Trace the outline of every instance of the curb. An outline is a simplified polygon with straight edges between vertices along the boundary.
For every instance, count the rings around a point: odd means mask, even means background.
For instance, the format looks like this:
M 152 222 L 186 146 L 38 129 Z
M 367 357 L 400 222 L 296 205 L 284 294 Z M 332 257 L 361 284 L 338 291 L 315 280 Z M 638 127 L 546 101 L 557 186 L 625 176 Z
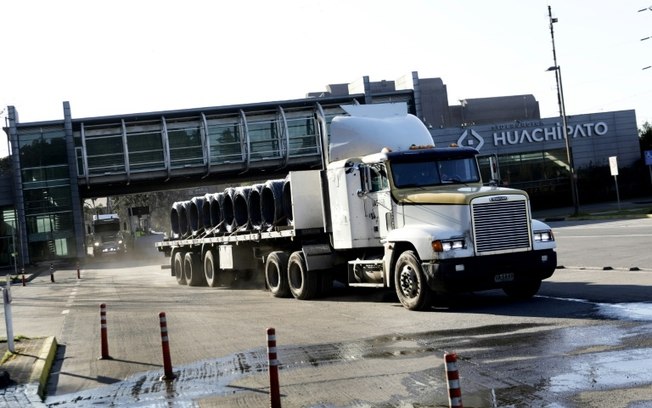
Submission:
M 36 361 L 33 366 L 29 383 L 38 383 L 38 395 L 43 400 L 45 396 L 45 393 L 50 370 L 53 364 L 56 354 L 57 346 L 57 342 L 55 336 L 51 336 L 46 338 L 41 350 Z
M 594 214 L 596 215 L 575 216 L 577 217 L 569 216 L 563 216 L 549 217 L 543 218 L 543 222 L 573 221 L 595 220 L 618 219 L 637 219 L 652 218 L 652 214 L 635 214 L 629 215 L 625 214 L 613 215 L 604 215 Z

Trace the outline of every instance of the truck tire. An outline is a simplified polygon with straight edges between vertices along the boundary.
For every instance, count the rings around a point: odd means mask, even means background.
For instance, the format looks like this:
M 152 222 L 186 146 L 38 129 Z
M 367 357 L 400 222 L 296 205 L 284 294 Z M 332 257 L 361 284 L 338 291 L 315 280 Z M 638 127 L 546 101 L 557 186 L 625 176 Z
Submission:
M 205 286 L 206 284 L 205 277 L 201 268 L 198 255 L 192 252 L 186 252 L 184 259 L 184 265 L 183 269 L 184 275 L 186 281 L 189 286 Z
M 503 291 L 504 291 L 506 295 L 515 300 L 526 300 L 532 298 L 539 291 L 541 284 L 541 280 L 536 279 L 534 280 L 527 280 L 519 282 L 516 282 L 507 286 L 503 287 Z
M 179 285 L 186 285 L 186 280 L 184 274 L 184 253 L 181 251 L 175 251 L 174 256 L 172 260 L 172 265 L 175 277 Z
M 416 311 L 428 309 L 431 306 L 433 294 L 427 284 L 426 279 L 418 259 L 413 251 L 405 251 L 400 256 L 396 262 L 394 276 L 394 282 L 397 295 L 400 301 L 405 308 Z
M 292 294 L 296 299 L 307 300 L 316 297 L 319 286 L 318 276 L 307 269 L 304 256 L 302 251 L 297 251 L 292 253 L 288 261 L 287 276 L 289 286 Z
M 203 270 L 206 282 L 209 287 L 215 287 L 219 286 L 218 269 L 215 267 L 217 266 L 216 257 L 214 250 L 210 249 L 205 252 L 204 256 L 203 265 Z
M 273 296 L 281 298 L 291 296 L 288 280 L 287 268 L 288 264 L 288 254 L 282 251 L 276 251 L 269 254 L 266 259 L 264 272 L 265 276 L 265 282 Z

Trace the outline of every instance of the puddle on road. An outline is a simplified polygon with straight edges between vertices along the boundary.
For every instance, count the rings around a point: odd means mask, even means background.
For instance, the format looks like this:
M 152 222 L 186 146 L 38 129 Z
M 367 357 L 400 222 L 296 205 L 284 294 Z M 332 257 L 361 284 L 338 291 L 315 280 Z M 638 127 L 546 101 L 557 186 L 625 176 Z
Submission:
M 348 370 L 347 364 L 363 361 L 380 360 L 400 364 L 403 359 L 433 358 L 433 369 L 427 372 L 405 374 L 405 384 L 418 384 L 416 388 L 406 385 L 411 399 L 424 401 L 422 384 L 435 384 L 438 391 L 445 390 L 444 373 L 439 369 L 444 351 L 454 344 L 457 349 L 462 377 L 476 388 L 468 394 L 466 406 L 479 408 L 517 406 L 527 398 L 540 398 L 551 403 L 587 389 L 604 389 L 652 383 L 652 349 L 647 339 L 652 331 L 652 324 L 632 322 L 604 324 L 566 328 L 559 328 L 543 324 L 527 323 L 483 326 L 474 328 L 388 335 L 354 341 L 306 346 L 278 347 L 281 379 L 285 370 L 318 368 L 330 365 L 341 365 L 344 371 Z M 48 398 L 45 403 L 51 407 L 95 406 L 170 407 L 198 407 L 197 401 L 211 397 L 226 397 L 241 393 L 268 393 L 268 387 L 252 388 L 230 386 L 246 377 L 267 372 L 267 353 L 265 347 L 220 358 L 201 361 L 190 365 L 175 367 L 176 379 L 170 382 L 159 381 L 162 371 L 151 371 L 102 388 Z M 622 305 L 598 305 L 600 313 L 613 318 L 621 318 L 616 312 L 641 320 L 650 304 Z M 355 407 L 365 406 L 363 402 L 355 402 Z M 351 371 L 352 381 L 358 375 Z M 511 379 L 504 383 L 502 377 Z
M 553 376 L 550 380 L 549 390 L 554 393 L 576 392 L 586 390 L 596 390 L 620 387 L 630 387 L 639 385 L 643 382 L 650 382 L 652 377 L 649 371 L 652 366 L 652 353 L 650 349 L 630 349 L 625 352 L 621 351 L 594 353 L 583 356 L 580 360 L 573 363 L 573 372 Z
M 620 320 L 648 321 L 652 321 L 652 303 L 640 303 L 627 303 L 609 304 L 601 303 L 597 304 L 598 308 L 598 313 L 607 317 Z

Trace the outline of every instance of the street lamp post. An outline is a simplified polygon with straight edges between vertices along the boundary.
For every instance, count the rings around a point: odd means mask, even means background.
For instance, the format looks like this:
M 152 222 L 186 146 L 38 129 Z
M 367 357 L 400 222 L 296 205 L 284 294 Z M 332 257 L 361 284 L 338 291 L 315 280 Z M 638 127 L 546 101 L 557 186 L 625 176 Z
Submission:
M 547 71 L 555 71 L 556 82 L 557 86 L 557 92 L 560 115 L 562 123 L 562 132 L 565 143 L 566 152 L 569 168 L 572 199 L 574 211 L 574 215 L 579 215 L 579 204 L 577 184 L 577 179 L 570 140 L 567 127 L 567 115 L 566 115 L 560 66 L 557 63 L 553 24 L 557 22 L 557 18 L 553 18 L 551 12 L 551 7 L 548 6 L 553 55 L 554 65 L 548 68 Z

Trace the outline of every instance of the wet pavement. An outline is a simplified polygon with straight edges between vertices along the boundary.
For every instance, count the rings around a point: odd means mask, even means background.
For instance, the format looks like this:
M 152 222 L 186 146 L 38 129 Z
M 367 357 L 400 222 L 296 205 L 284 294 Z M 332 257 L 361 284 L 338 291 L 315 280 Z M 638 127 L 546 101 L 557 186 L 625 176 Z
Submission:
M 613 305 L 594 304 L 593 312 L 596 324 L 582 327 L 556 328 L 539 323 L 503 324 L 454 331 L 446 330 L 372 337 L 361 340 L 305 346 L 279 347 L 281 390 L 284 406 L 327 407 L 448 407 L 442 357 L 451 343 L 456 345 L 465 407 L 548 407 L 619 406 L 642 407 L 652 405 L 652 311 L 652 303 Z M 94 406 L 176 407 L 261 406 L 268 404 L 267 352 L 263 347 L 216 359 L 212 359 L 174 368 L 178 378 L 170 382 L 160 380 L 162 370 L 149 371 L 102 388 L 47 398 L 46 405 L 53 407 Z M 377 376 L 361 390 L 356 384 L 357 380 Z M 618 389 L 628 390 L 622 396 Z

